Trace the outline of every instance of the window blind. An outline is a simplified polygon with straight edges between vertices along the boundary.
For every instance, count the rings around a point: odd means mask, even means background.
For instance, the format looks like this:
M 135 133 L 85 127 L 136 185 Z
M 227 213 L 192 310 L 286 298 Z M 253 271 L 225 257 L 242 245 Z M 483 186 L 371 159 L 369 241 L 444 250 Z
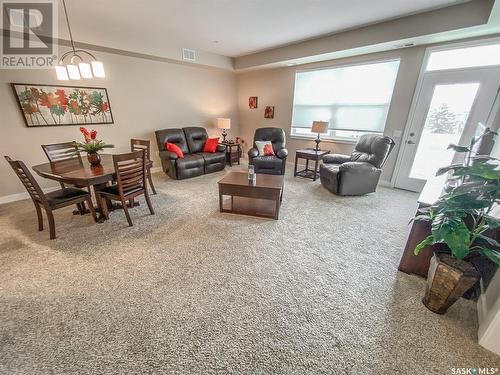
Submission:
M 329 121 L 329 130 L 337 130 L 363 132 L 383 132 L 399 66 L 399 60 L 368 63 L 357 65 L 331 68 L 316 70 L 300 71 L 296 72 L 292 124 L 292 128 L 309 129 L 314 121 Z

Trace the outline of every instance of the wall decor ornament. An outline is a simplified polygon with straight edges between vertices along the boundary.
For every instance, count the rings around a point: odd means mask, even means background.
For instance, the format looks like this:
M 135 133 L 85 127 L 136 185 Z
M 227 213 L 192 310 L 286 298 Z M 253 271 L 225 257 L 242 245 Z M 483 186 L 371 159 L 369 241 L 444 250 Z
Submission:
M 273 119 L 274 117 L 274 106 L 267 106 L 265 107 L 264 118 L 269 119 Z
M 258 97 L 256 96 L 251 96 L 253 97 L 249 97 L 249 109 L 254 109 L 258 108 Z
M 114 122 L 106 88 L 51 85 L 11 83 L 12 87 L 27 127 L 79 125 L 92 124 L 113 124 Z

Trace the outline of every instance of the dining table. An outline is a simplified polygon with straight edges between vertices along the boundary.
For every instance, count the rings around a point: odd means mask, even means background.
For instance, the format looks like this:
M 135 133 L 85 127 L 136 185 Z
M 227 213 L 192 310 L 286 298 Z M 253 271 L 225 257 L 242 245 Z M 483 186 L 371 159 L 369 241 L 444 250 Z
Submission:
M 92 195 L 97 198 L 97 191 L 116 179 L 116 174 L 112 154 L 100 154 L 101 160 L 99 165 L 93 166 L 80 158 L 75 158 L 53 162 L 49 162 L 33 166 L 32 168 L 39 176 L 65 184 L 73 185 L 82 188 L 87 188 Z M 96 211 L 99 211 L 100 221 L 104 220 L 104 216 L 102 213 L 101 201 L 95 198 L 97 205 Z M 153 163 L 151 160 L 146 160 L 146 169 L 151 168 Z M 122 205 L 117 205 L 118 206 L 109 208 L 117 208 Z

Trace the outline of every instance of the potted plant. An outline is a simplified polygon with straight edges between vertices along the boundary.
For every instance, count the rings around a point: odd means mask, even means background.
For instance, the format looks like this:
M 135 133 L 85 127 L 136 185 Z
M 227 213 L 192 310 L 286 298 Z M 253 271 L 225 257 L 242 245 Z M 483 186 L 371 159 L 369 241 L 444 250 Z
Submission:
M 488 156 L 473 156 L 473 147 L 482 137 L 472 139 L 470 147 L 451 145 L 448 148 L 460 153 L 465 153 L 465 162 L 461 164 L 454 164 L 437 170 L 437 176 L 449 173 L 454 184 L 439 199 L 435 204 L 422 210 L 415 220 L 425 220 L 431 222 L 431 234 L 415 247 L 414 253 L 417 255 L 428 246 L 440 243 L 445 244 L 449 252 L 435 252 L 432 258 L 428 274 L 426 291 L 423 301 L 424 305 L 432 311 L 437 313 L 444 314 L 450 306 L 474 285 L 480 276 L 476 269 L 469 261 L 474 256 L 483 256 L 488 258 L 498 266 L 500 262 L 500 244 L 494 239 L 488 236 L 489 231 L 500 227 L 500 220 L 489 215 L 494 205 L 500 203 L 500 172 L 498 159 Z
M 104 143 L 104 141 L 96 139 L 97 135 L 97 130 L 88 130 L 84 127 L 80 127 L 80 130 L 83 135 L 85 139 L 85 143 L 77 143 L 78 149 L 87 153 L 87 158 L 89 162 L 92 166 L 96 166 L 100 164 L 101 160 L 100 156 L 98 152 L 106 148 L 112 148 L 115 146 L 108 144 Z

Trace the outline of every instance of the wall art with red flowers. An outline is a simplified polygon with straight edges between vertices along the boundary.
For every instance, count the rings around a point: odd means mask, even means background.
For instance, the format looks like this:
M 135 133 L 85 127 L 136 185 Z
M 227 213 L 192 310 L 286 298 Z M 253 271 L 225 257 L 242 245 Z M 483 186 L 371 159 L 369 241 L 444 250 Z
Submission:
M 12 87 L 27 127 L 51 126 L 82 125 L 101 124 L 113 124 L 113 118 L 106 88 L 43 85 L 33 84 L 11 83 Z

